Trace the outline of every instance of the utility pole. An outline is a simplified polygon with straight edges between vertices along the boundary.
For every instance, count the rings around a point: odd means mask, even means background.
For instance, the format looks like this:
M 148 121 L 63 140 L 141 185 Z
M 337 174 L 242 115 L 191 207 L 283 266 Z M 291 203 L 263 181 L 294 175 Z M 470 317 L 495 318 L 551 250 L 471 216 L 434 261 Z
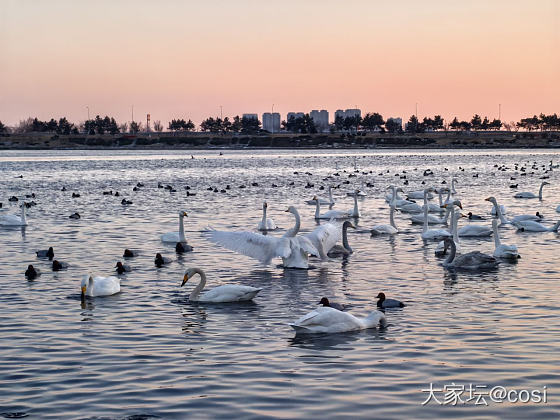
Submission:
M 501 122 L 501 104 L 499 104 L 499 116 L 498 118 Z
M 132 121 L 133 123 L 134 121 L 134 105 L 132 105 L 131 117 Z
M 274 134 L 274 104 L 272 104 L 271 115 L 271 134 Z
M 87 110 L 87 118 L 89 122 L 90 119 L 90 115 L 89 106 L 86 106 Z
M 221 104 L 220 107 L 220 119 L 223 120 L 223 108 Z

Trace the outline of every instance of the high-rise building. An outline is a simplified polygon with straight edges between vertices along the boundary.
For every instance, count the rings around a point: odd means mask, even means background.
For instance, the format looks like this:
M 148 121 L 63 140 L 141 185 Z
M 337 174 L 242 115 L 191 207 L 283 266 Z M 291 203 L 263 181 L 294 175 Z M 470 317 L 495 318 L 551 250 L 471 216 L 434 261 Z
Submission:
M 305 114 L 302 112 L 289 112 L 287 115 L 287 120 L 289 120 L 292 116 L 295 119 L 299 118 L 303 118 Z
M 329 125 L 329 116 L 328 111 L 324 110 L 319 111 L 317 110 L 313 110 L 310 112 L 310 116 L 313 120 L 316 128 L 318 132 L 323 132 L 328 131 Z
M 278 113 L 273 113 L 265 112 L 267 113 L 263 113 L 262 118 L 263 129 L 272 133 L 278 133 L 280 130 L 280 114 Z
M 258 120 L 258 114 L 248 113 L 244 114 L 242 114 L 242 118 L 249 119 L 253 119 Z
M 341 110 L 337 110 L 335 113 L 335 118 L 340 116 L 341 118 L 354 117 L 361 117 L 361 110 L 359 109 L 346 109 L 345 111 Z

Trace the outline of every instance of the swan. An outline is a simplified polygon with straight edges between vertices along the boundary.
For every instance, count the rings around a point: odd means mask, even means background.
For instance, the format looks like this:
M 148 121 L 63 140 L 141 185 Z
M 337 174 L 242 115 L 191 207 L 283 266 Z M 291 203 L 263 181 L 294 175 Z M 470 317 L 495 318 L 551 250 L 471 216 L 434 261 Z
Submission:
M 463 216 L 455 211 L 454 206 L 460 204 L 460 200 L 456 200 L 452 205 L 445 204 L 444 207 L 446 208 L 450 208 L 451 219 L 451 223 L 450 232 L 456 247 L 456 251 L 460 253 L 460 245 L 459 238 L 457 232 L 458 219 Z M 440 241 L 437 246 L 435 250 L 435 256 L 441 257 L 445 255 L 446 252 L 445 243 L 444 241 Z
M 422 213 L 423 211 L 423 207 L 422 207 L 416 203 L 412 202 L 408 202 L 410 203 L 405 203 L 405 204 L 398 207 L 402 212 L 407 213 Z
M 364 318 L 359 318 L 331 307 L 322 306 L 310 312 L 297 320 L 292 324 L 288 324 L 298 333 L 336 333 L 360 330 L 364 329 L 373 328 L 378 325 L 385 326 L 387 322 L 384 314 L 379 311 L 374 311 Z
M 270 264 L 271 260 L 276 257 L 282 257 L 284 268 L 300 268 L 307 269 L 309 254 L 319 256 L 319 252 L 307 238 L 303 236 L 296 236 L 300 229 L 301 221 L 299 213 L 295 207 L 291 206 L 285 211 L 292 213 L 295 218 L 295 223 L 294 227 L 288 230 L 281 238 L 266 236 L 252 232 L 231 232 L 212 230 L 209 231 L 209 240 L 219 245 L 231 250 L 256 259 L 265 264 Z
M 184 232 L 184 217 L 189 217 L 185 211 L 179 211 L 179 232 L 171 232 L 161 235 L 161 241 L 163 242 L 174 243 L 181 242 L 186 251 L 191 251 L 192 247 L 189 245 L 187 243 Z
M 455 189 L 455 184 L 458 184 L 458 182 L 457 178 L 452 178 L 451 184 L 451 188 L 450 190 L 451 194 L 457 194 L 456 187 Z
M 36 253 L 37 257 L 42 258 L 47 258 L 51 261 L 54 257 L 54 252 L 53 247 L 49 247 L 48 250 L 42 250 L 36 251 Z
M 396 201 L 397 205 L 401 204 L 412 203 L 412 201 L 409 201 L 405 199 L 404 200 L 402 196 L 400 196 L 397 191 L 396 197 Z M 392 192 L 390 193 L 385 195 L 385 200 L 387 203 L 391 203 L 393 201 L 394 197 Z M 394 188 L 394 186 L 393 186 L 391 186 L 387 189 Z M 403 192 L 402 188 L 398 191 Z M 401 202 L 403 203 L 398 203 Z
M 321 215 L 320 212 L 320 203 L 316 196 L 314 196 L 313 199 L 315 202 L 316 208 L 315 212 L 315 216 L 314 216 L 316 220 L 325 219 L 329 220 L 332 219 L 348 218 L 349 216 L 349 212 L 347 212 L 336 210 L 330 210 L 325 213 Z
M 518 250 L 516 245 L 512 245 L 502 244 L 500 238 L 498 230 L 498 223 L 497 219 L 493 219 L 492 223 L 494 238 L 495 245 L 495 249 L 493 255 L 494 257 L 499 258 L 517 259 L 519 256 Z
M 360 192 L 359 190 L 356 190 L 354 196 L 353 195 L 354 201 L 354 205 L 352 209 L 347 212 L 348 216 L 354 218 L 359 218 L 360 216 L 360 214 L 358 206 L 358 196 Z
M 322 297 L 319 303 L 319 305 L 321 305 L 324 307 L 330 307 L 340 311 L 344 311 L 344 306 L 340 304 L 334 302 L 330 302 L 327 297 Z
M 464 226 L 458 230 L 458 235 L 461 237 L 486 237 L 492 235 L 492 228 L 482 225 L 472 224 Z
M 450 248 L 450 254 L 444 261 L 442 264 L 445 268 L 455 269 L 476 270 L 490 269 L 495 268 L 499 265 L 499 261 L 495 257 L 476 251 L 470 252 L 466 254 L 456 256 L 456 250 L 455 243 L 449 238 L 445 238 L 445 246 Z
M 507 214 L 507 210 L 505 206 L 503 205 L 499 205 L 500 210 L 503 215 L 505 215 Z M 490 213 L 492 216 L 496 216 L 497 218 L 498 214 L 495 206 L 493 206 Z
M 428 218 L 428 209 L 426 205 L 424 208 L 424 223 L 422 232 L 421 237 L 426 240 L 429 239 L 441 239 L 447 237 L 452 237 L 451 233 L 443 229 L 429 229 Z M 423 190 L 427 193 L 434 190 L 430 188 Z M 427 196 L 424 196 L 424 204 L 427 205 Z M 461 203 L 457 204 L 462 208 Z
M 538 196 L 531 192 L 519 192 L 514 195 L 514 198 L 523 198 L 527 199 L 538 198 L 536 197 Z M 542 195 L 543 187 L 546 185 L 550 185 L 548 182 L 544 181 L 540 185 L 538 197 L 542 202 Z
M 27 226 L 28 222 L 27 224 L 25 209 L 25 205 L 23 204 L 19 207 L 21 208 L 20 215 L 9 214 L 0 216 L 0 225 L 5 226 Z
M 398 233 L 398 228 L 397 228 L 394 220 L 395 204 L 398 191 L 402 191 L 402 188 L 395 188 L 394 186 L 390 186 L 393 192 L 392 193 L 393 199 L 390 203 L 390 216 L 389 214 L 390 223 L 389 225 L 385 224 L 375 225 L 371 230 L 371 235 L 377 235 L 388 234 L 390 235 Z
M 83 276 L 81 283 L 81 295 L 83 299 L 85 296 L 94 297 L 101 297 L 113 295 L 120 292 L 120 279 L 112 276 L 108 277 L 95 276 L 88 274 Z
M 39 276 L 41 275 L 41 273 L 39 269 L 36 269 L 32 266 L 34 265 L 28 265 L 28 267 L 26 271 L 25 272 L 25 277 L 29 280 L 33 280 Z
M 349 221 L 345 221 L 342 226 L 342 245 L 335 245 L 327 252 L 327 256 L 331 258 L 335 258 L 341 256 L 349 255 L 353 253 L 353 249 L 349 246 L 347 235 L 347 231 L 349 227 L 355 229 L 355 226 Z
M 382 308 L 394 308 L 399 307 L 401 308 L 406 306 L 404 303 L 395 299 L 386 299 L 385 293 L 381 292 L 375 297 L 379 299 L 377 302 L 377 307 Z
M 515 222 L 526 221 L 524 220 L 540 221 L 541 217 L 534 215 L 520 215 L 514 216 L 510 221 L 505 217 L 502 211 L 502 206 L 498 205 L 497 201 L 495 197 L 492 196 L 485 199 L 485 201 L 490 201 L 493 205 L 493 209 L 500 220 L 501 224 L 511 224 Z
M 335 202 L 332 195 L 332 186 L 328 185 L 328 192 L 329 198 L 327 199 L 320 197 L 318 199 L 321 205 L 325 205 L 334 206 Z M 306 204 L 312 205 L 316 205 L 316 201 L 317 200 L 314 199 L 306 201 Z
M 191 293 L 189 297 L 189 301 L 196 302 L 209 302 L 218 303 L 250 301 L 263 289 L 249 286 L 228 284 L 219 286 L 209 290 L 200 295 L 206 284 L 206 274 L 201 268 L 188 268 L 184 275 L 181 287 L 185 285 L 189 279 L 198 274 L 200 275 L 200 282 Z
M 267 218 L 267 203 L 265 200 L 263 203 L 263 214 L 262 219 L 259 223 L 258 226 L 258 230 L 263 231 L 275 230 L 277 227 L 274 222 L 271 218 Z
M 525 231 L 532 232 L 557 232 L 560 226 L 560 220 L 552 227 L 548 228 L 540 223 L 532 220 L 522 220 L 520 221 L 513 221 L 512 224 L 519 230 L 523 232 Z
M 341 238 L 341 233 L 342 231 L 340 222 L 334 221 L 326 223 L 315 228 L 312 232 L 302 235 L 305 238 L 309 241 L 318 252 L 318 256 L 324 261 L 328 260 L 328 253 L 336 244 Z
M 424 191 L 422 190 L 418 190 L 416 191 L 412 191 L 406 194 L 407 198 L 410 199 L 423 199 L 424 195 Z M 427 199 L 431 201 L 434 197 L 432 193 L 430 191 L 427 195 Z
M 362 198 L 366 197 L 367 195 L 363 190 L 359 189 L 357 189 L 357 190 L 349 192 L 347 192 L 347 196 L 358 196 Z

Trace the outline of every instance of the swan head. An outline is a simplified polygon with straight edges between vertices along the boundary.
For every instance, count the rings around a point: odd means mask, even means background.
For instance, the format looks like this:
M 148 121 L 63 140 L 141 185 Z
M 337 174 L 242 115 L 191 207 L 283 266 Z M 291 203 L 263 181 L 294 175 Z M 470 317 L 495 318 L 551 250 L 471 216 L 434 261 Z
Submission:
M 487 198 L 486 197 L 485 201 L 490 201 L 488 202 L 496 203 L 497 201 L 495 197 L 492 196 Z
M 288 213 L 296 214 L 298 213 L 297 209 L 293 206 L 289 206 L 287 210 L 284 211 L 286 212 L 290 212 Z
M 351 222 L 347 220 L 348 221 L 344 221 L 343 225 L 343 229 L 344 227 L 349 228 L 347 227 L 351 228 L 356 229 L 356 228 Z
M 545 181 L 543 181 L 541 185 L 543 186 L 546 185 L 550 185 L 550 183 Z
M 266 201 L 263 201 L 263 209 L 266 209 L 267 207 L 268 206 Z
M 93 278 L 91 274 L 87 274 L 82 277 L 81 286 L 81 293 L 82 297 L 84 297 L 86 293 L 89 283 L 93 281 Z
M 453 202 L 444 204 L 441 208 L 447 208 L 451 205 L 455 205 L 459 207 L 461 210 L 463 209 L 462 204 L 460 201 L 461 200 L 454 200 Z
M 185 273 L 183 279 L 181 286 L 181 287 L 185 285 L 188 281 L 191 278 L 196 274 L 196 270 L 193 268 L 189 268 Z
M 185 217 L 189 217 L 188 216 L 186 211 L 180 211 L 179 213 L 179 217 L 181 218 Z

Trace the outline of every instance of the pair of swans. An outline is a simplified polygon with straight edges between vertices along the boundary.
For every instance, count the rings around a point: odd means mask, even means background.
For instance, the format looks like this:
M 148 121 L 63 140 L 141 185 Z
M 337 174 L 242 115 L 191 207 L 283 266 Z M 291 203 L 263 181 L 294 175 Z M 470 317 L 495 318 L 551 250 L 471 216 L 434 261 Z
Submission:
M 513 224 L 526 221 L 534 221 L 536 222 L 541 220 L 541 217 L 536 215 L 529 215 L 527 214 L 514 216 L 511 220 L 505 217 L 502 211 L 502 206 L 499 205 L 495 197 L 492 196 L 485 199 L 485 201 L 489 201 L 493 204 L 493 208 L 502 225 L 509 224 Z
M 398 233 L 398 229 L 395 223 L 394 218 L 394 214 L 396 209 L 396 205 L 397 195 L 399 191 L 402 192 L 403 190 L 392 185 L 389 187 L 392 191 L 392 199 L 389 204 L 390 210 L 389 218 L 390 220 L 390 225 L 382 224 L 374 226 L 371 230 L 371 235 L 380 235 L 387 234 L 392 235 Z
M 321 306 L 298 319 L 293 323 L 289 325 L 298 333 L 308 334 L 319 333 L 339 333 L 373 328 L 379 325 L 386 326 L 387 322 L 384 314 L 377 310 L 370 313 L 367 317 L 359 318 L 347 312 L 343 312 L 332 307 L 326 306 Z
M 315 202 L 316 208 L 314 216 L 316 220 L 326 219 L 328 220 L 332 219 L 355 218 L 359 218 L 360 214 L 358 204 L 358 197 L 357 193 L 353 196 L 354 200 L 354 204 L 353 208 L 347 211 L 334 210 L 330 210 L 323 214 L 321 214 L 320 209 L 320 203 L 316 196 L 312 198 Z
M 547 181 L 543 181 L 540 186 L 538 196 L 531 192 L 519 192 L 514 195 L 514 198 L 518 198 L 531 199 L 536 198 L 538 197 L 542 202 L 542 197 L 543 187 L 546 185 L 550 185 Z
M 263 213 L 261 221 L 259 222 L 257 227 L 259 231 L 268 231 L 275 230 L 278 228 L 277 227 L 275 223 L 272 219 L 267 217 L 267 208 L 268 206 L 266 201 L 264 201 L 263 204 Z
M 192 246 L 188 245 L 187 241 L 185 237 L 184 228 L 184 217 L 188 217 L 186 211 L 179 211 L 179 232 L 171 232 L 161 235 L 161 241 L 168 243 L 181 243 L 183 247 L 184 251 L 191 251 L 193 250 Z
M 205 286 L 207 278 L 205 272 L 199 268 L 188 268 L 184 275 L 181 287 L 185 285 L 189 280 L 197 274 L 200 276 L 200 282 L 189 295 L 189 301 L 194 302 L 222 303 L 235 302 L 251 301 L 262 289 L 249 286 L 228 284 L 219 286 L 209 290 L 201 295 L 201 293 Z
M 320 197 L 315 197 L 311 200 L 306 201 L 306 204 L 311 205 L 315 205 L 317 201 L 318 200 L 321 205 L 335 206 L 335 200 L 333 199 L 332 192 L 332 186 L 328 185 L 328 194 L 329 198 L 327 199 Z
M 444 238 L 448 238 L 452 236 L 450 232 L 446 230 L 442 229 L 429 229 L 428 215 L 427 196 L 428 192 L 433 191 L 433 188 L 428 188 L 423 191 L 425 192 L 424 199 L 424 221 L 423 228 L 421 236 L 423 240 L 439 240 Z M 463 209 L 459 201 L 459 206 Z
M 0 216 L 0 226 L 27 226 L 26 214 L 25 209 L 25 203 L 22 203 L 21 208 L 20 215 L 11 214 L 5 215 Z

